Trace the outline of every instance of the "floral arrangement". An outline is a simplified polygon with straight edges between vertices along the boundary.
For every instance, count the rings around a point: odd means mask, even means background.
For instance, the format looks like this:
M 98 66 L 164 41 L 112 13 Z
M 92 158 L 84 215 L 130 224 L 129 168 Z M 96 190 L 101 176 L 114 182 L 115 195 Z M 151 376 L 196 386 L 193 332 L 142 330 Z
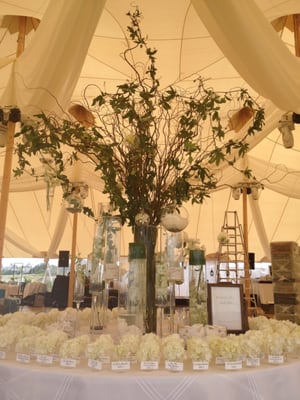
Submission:
M 129 361 L 130 357 L 130 352 L 126 345 L 125 345 L 121 343 L 115 345 L 113 350 L 112 359 L 115 361 Z
M 36 338 L 35 345 L 35 354 L 40 355 L 48 355 L 53 356 L 58 354 L 63 343 L 68 340 L 68 337 L 66 333 L 62 331 L 58 330 L 56 330 L 44 335 L 41 335 Z
M 219 356 L 225 360 L 223 361 L 237 361 L 241 359 L 242 353 L 241 340 L 240 336 L 234 335 L 229 335 L 225 337 L 224 337 L 220 343 L 219 351 Z
M 264 344 L 265 350 L 266 355 L 279 356 L 280 356 L 284 355 L 285 351 L 285 337 L 280 334 L 276 332 L 275 332 L 265 336 L 265 340 Z
M 184 340 L 177 334 L 172 334 L 162 339 L 162 353 L 166 361 L 180 362 L 184 361 L 186 357 Z
M 161 352 L 161 341 L 159 337 L 155 334 L 153 333 L 149 333 L 144 335 L 141 339 L 136 355 L 137 359 L 139 362 L 146 361 L 159 361 Z
M 16 340 L 17 334 L 15 329 L 11 329 L 8 327 L 1 327 L 0 332 L 0 349 L 3 350 L 9 350 Z
M 67 341 L 63 342 L 60 348 L 59 353 L 60 358 L 65 359 L 74 359 L 78 360 L 86 351 L 86 346 L 88 345 L 89 341 L 90 340 L 88 335 L 82 335 L 75 338 L 69 339 Z
M 187 339 L 187 353 L 189 358 L 193 361 L 203 361 L 210 362 L 210 361 L 212 357 L 212 352 L 207 341 L 197 336 L 195 336 Z
M 264 122 L 264 111 L 244 89 L 218 93 L 206 85 L 205 80 L 196 75 L 192 87 L 185 90 L 171 86 L 161 89 L 156 63 L 156 49 L 150 48 L 140 28 L 141 12 L 136 8 L 134 12 L 128 12 L 131 23 L 127 28 L 129 34 L 128 41 L 129 45 L 122 55 L 130 70 L 127 75 L 133 77 L 117 86 L 116 93 L 107 93 L 104 88 L 98 88 L 100 94 L 88 105 L 88 91 L 92 87 L 95 94 L 95 85 L 87 86 L 84 99 L 86 107 L 76 104 L 69 109 L 70 115 L 78 120 L 61 119 L 57 116 L 41 114 L 34 117 L 33 124 L 24 124 L 20 132 L 15 135 L 21 139 L 16 145 L 19 166 L 13 171 L 17 177 L 31 166 L 30 157 L 37 156 L 45 162 L 50 161 L 48 166 L 53 174 L 55 182 L 61 182 L 68 199 L 70 183 L 65 173 L 66 166 L 80 160 L 90 162 L 101 175 L 104 185 L 104 193 L 108 195 L 110 203 L 119 211 L 123 224 L 126 220 L 132 227 L 135 223 L 135 217 L 142 208 L 149 217 L 149 224 L 156 225 L 160 224 L 161 211 L 169 205 L 182 203 L 190 200 L 194 203 L 202 203 L 212 189 L 216 188 L 219 182 L 218 167 L 222 164 L 239 169 L 235 164 L 237 159 L 244 156 L 248 150 L 247 137 L 261 130 Z M 229 121 L 231 111 L 246 108 L 251 109 L 252 119 L 246 132 L 237 139 Z M 246 177 L 251 176 L 251 171 L 246 168 L 241 171 Z M 141 59 L 137 62 L 133 62 L 135 51 Z M 38 176 L 37 172 L 33 167 L 29 173 Z
M 245 334 L 224 336 L 216 329 L 211 330 L 199 324 L 190 328 L 190 332 L 185 341 L 179 334 L 170 335 L 162 339 L 153 333 L 142 335 L 136 327 L 130 327 L 118 338 L 114 338 L 109 334 L 102 334 L 94 342 L 90 342 L 89 335 L 85 334 L 69 339 L 66 333 L 54 326 L 52 312 L 44 314 L 48 317 L 49 325 L 42 328 L 32 325 L 33 321 L 38 321 L 37 314 L 31 313 L 22 313 L 6 314 L 5 318 L 1 318 L 0 335 L 0 349 L 6 351 L 14 347 L 16 353 L 31 355 L 57 355 L 62 358 L 78 360 L 83 354 L 88 358 L 101 361 L 110 358 L 116 361 L 130 361 L 135 354 L 138 361 L 158 361 L 162 355 L 166 361 L 175 362 L 181 362 L 187 357 L 193 361 L 209 361 L 219 358 L 228 361 L 234 361 L 242 357 L 249 358 L 261 358 L 265 356 L 284 356 L 288 355 L 299 356 L 300 344 L 300 326 L 290 321 L 281 321 L 267 318 L 263 316 L 249 318 L 249 329 Z M 84 312 L 79 312 L 79 316 L 85 318 Z M 65 316 L 70 311 L 66 311 Z
M 248 330 L 241 338 L 241 346 L 243 354 L 248 358 L 253 358 L 251 359 L 257 358 L 258 359 L 263 358 L 265 349 L 264 344 L 264 337 L 265 337 L 262 331 L 254 330 Z
M 19 338 L 16 343 L 15 348 L 15 352 L 29 355 L 34 355 L 35 353 L 35 343 L 37 338 L 33 336 L 24 336 L 26 337 Z
M 106 360 L 111 358 L 113 352 L 114 346 L 114 342 L 110 334 L 103 334 L 98 337 L 95 341 L 96 342 L 89 343 L 87 346 L 86 354 L 89 360 L 90 359 L 100 361 Z
M 128 351 L 131 356 L 135 356 L 139 346 L 141 338 L 141 336 L 139 335 L 129 333 L 125 333 L 120 339 L 120 345 L 127 347 Z

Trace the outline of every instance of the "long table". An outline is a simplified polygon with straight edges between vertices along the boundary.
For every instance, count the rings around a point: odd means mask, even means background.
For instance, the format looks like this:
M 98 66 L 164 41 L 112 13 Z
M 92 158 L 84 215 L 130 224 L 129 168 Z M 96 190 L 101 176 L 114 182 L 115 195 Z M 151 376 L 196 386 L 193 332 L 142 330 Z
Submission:
M 212 366 L 206 371 L 193 371 L 189 367 L 182 372 L 171 372 L 164 370 L 145 372 L 135 369 L 125 372 L 113 372 L 108 369 L 99 371 L 89 369 L 84 365 L 74 369 L 67 369 L 56 366 L 41 366 L 34 362 L 28 365 L 21 364 L 11 360 L 0 360 L 0 400 L 7 400 L 110 400 L 214 400 L 218 399 L 227 400 L 300 400 L 300 360 L 292 360 L 287 363 L 276 365 L 263 364 L 260 368 L 246 368 L 236 371 L 225 371 L 222 366 Z

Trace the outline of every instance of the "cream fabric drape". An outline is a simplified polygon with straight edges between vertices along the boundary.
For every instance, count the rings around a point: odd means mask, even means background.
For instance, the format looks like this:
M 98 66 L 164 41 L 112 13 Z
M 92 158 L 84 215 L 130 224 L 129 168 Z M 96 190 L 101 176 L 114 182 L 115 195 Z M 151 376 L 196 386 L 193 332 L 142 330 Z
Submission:
M 192 0 L 193 5 L 199 16 L 211 35 L 222 51 L 238 72 L 255 91 L 271 101 L 280 109 L 300 113 L 300 60 L 293 55 L 281 40 L 269 22 L 254 1 L 244 0 L 218 0 L 214 1 L 208 0 Z M 300 1 L 297 10 L 300 14 Z
M 52 113 L 61 114 L 68 106 L 83 65 L 91 39 L 93 35 L 104 6 L 106 0 L 70 0 L 66 1 L 56 0 L 51 0 L 34 37 L 20 57 L 15 61 L 9 82 L 3 95 L 0 104 L 8 106 L 15 105 L 21 109 L 22 115 L 34 115 L 42 110 L 46 113 Z

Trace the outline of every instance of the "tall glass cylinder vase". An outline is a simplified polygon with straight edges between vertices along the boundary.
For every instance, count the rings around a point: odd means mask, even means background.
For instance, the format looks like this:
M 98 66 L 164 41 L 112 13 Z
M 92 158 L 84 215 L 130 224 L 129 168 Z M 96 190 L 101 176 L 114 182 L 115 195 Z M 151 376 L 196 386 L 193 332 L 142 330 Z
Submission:
M 146 280 L 147 284 L 146 293 L 146 308 L 145 329 L 146 333 L 156 333 L 156 320 L 155 289 L 156 266 L 155 261 L 155 251 L 157 242 L 158 230 L 157 226 L 147 225 L 136 225 L 134 228 L 134 243 L 142 243 L 145 245 L 146 255 Z
M 145 245 L 142 243 L 129 243 L 129 269 L 125 279 L 122 275 L 119 286 L 119 318 L 124 319 L 129 326 L 134 325 L 140 328 L 141 332 L 145 334 L 146 306 L 146 256 Z
M 189 313 L 190 325 L 199 324 L 207 325 L 207 284 L 205 274 L 205 257 L 204 250 L 198 249 L 190 250 L 189 257 Z
M 117 286 L 119 280 L 120 258 L 120 251 L 121 229 L 121 220 L 119 216 L 113 215 L 109 216 L 108 215 L 103 217 L 105 229 L 104 232 L 104 258 L 103 262 L 104 266 L 104 272 L 103 276 L 108 294 L 109 296 L 109 289 Z
M 77 261 L 75 265 L 75 275 L 74 286 L 73 297 L 73 301 L 76 305 L 76 309 L 79 310 L 80 308 L 80 304 L 84 301 L 85 287 L 85 265 L 82 265 L 80 261 Z
M 181 285 L 184 281 L 184 254 L 183 250 L 184 240 L 184 232 L 175 232 L 165 231 L 165 250 L 164 254 L 168 277 L 169 287 L 169 296 L 170 318 L 170 334 L 175 333 L 175 311 L 176 307 L 175 300 L 176 295 L 175 290 L 176 285 Z
M 90 329 L 92 334 L 101 332 L 105 325 L 105 318 L 107 306 L 107 298 L 104 277 L 104 266 L 103 262 L 104 256 L 104 246 L 105 224 L 100 213 L 99 219 L 96 225 L 96 229 L 93 244 L 93 249 L 90 260 L 90 281 L 89 290 L 92 296 L 91 305 L 91 310 Z
M 91 320 L 91 332 L 101 331 L 106 326 L 107 320 L 108 298 L 108 294 L 110 283 L 118 280 L 119 276 L 120 250 L 120 239 L 121 223 L 120 218 L 111 214 L 109 207 L 105 205 L 101 205 L 98 221 L 96 227 L 96 231 L 93 245 L 93 249 L 91 261 L 90 292 L 92 295 Z

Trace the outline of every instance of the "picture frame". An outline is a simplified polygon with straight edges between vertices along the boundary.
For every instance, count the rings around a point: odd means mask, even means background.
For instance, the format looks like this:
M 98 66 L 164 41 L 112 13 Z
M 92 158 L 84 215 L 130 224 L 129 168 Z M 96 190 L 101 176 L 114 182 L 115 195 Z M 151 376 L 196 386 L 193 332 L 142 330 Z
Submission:
M 233 334 L 244 333 L 248 328 L 248 322 L 246 306 L 243 291 L 243 284 L 238 284 L 228 283 L 207 283 L 208 299 L 208 323 L 211 325 L 225 326 L 228 333 L 235 333 Z

